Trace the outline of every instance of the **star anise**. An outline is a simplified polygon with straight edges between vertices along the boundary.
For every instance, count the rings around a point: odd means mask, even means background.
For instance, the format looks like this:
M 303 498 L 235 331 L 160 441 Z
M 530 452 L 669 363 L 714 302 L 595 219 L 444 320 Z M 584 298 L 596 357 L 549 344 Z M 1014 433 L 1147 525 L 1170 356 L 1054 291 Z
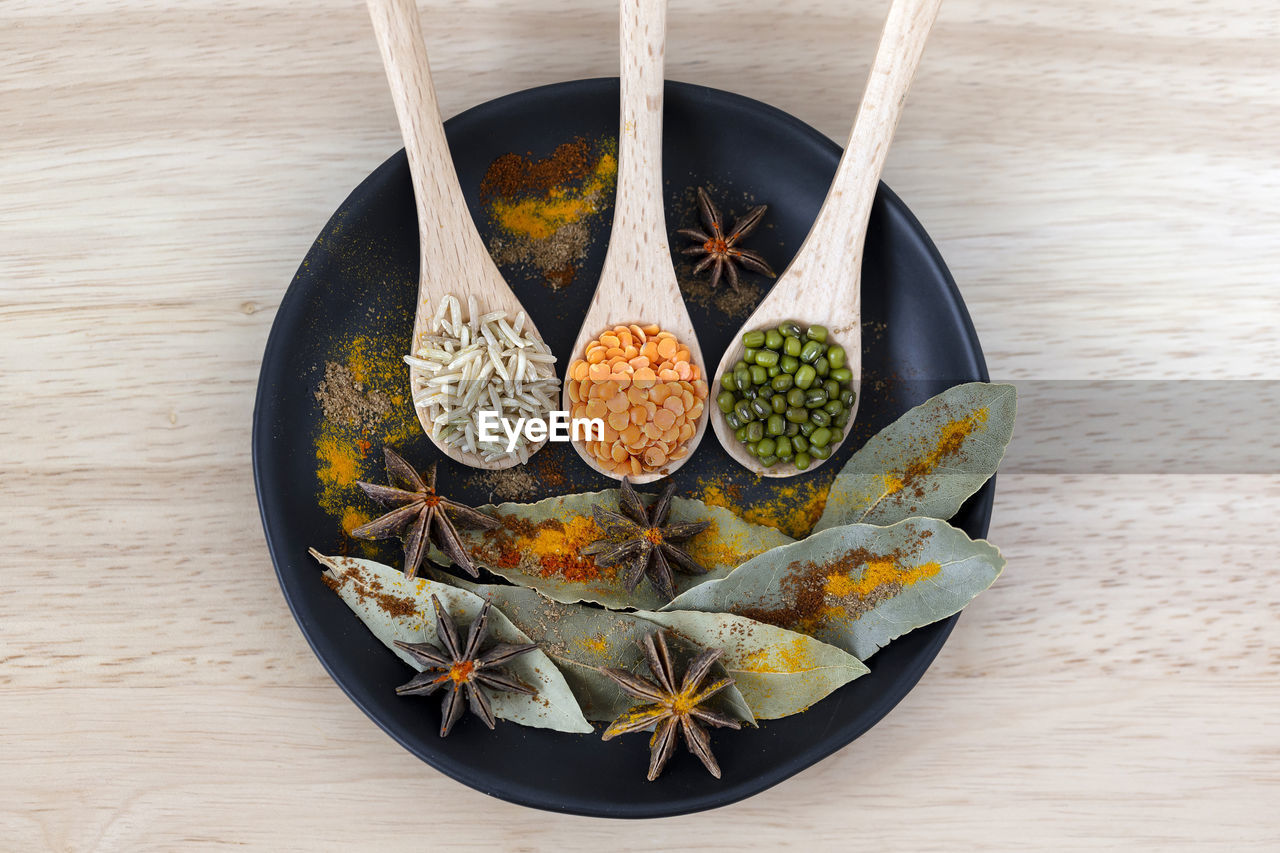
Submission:
M 706 649 L 691 661 L 679 686 L 663 630 L 645 636 L 642 645 L 647 662 L 656 683 L 621 669 L 602 669 L 604 673 L 628 694 L 650 703 L 633 709 L 614 721 L 604 733 L 603 741 L 657 724 L 650 741 L 651 758 L 647 777 L 650 782 L 658 777 L 674 751 L 679 729 L 689 750 L 696 755 L 715 778 L 721 778 L 721 770 L 711 751 L 709 734 L 701 723 L 717 727 L 741 728 L 737 720 L 703 706 L 706 701 L 733 683 L 733 678 L 722 677 L 705 686 L 702 685 L 712 666 L 724 654 L 722 649 Z
M 699 187 L 697 193 L 700 216 L 705 230 L 693 228 L 679 229 L 677 233 L 696 242 L 682 250 L 684 255 L 705 255 L 692 270 L 696 275 L 711 267 L 710 287 L 714 289 L 718 286 L 722 273 L 726 273 L 730 284 L 736 292 L 740 286 L 737 265 L 773 278 L 777 276 L 760 253 L 738 247 L 737 242 L 756 228 L 767 210 L 767 205 L 757 205 L 737 220 L 726 235 L 723 229 L 720 213 L 703 188 Z
M 473 577 L 479 576 L 454 526 L 455 521 L 474 527 L 493 529 L 501 526 L 499 521 L 476 510 L 437 494 L 435 486 L 437 466 L 434 462 L 424 478 L 390 447 L 383 447 L 389 486 L 357 482 L 366 494 L 383 504 L 396 507 L 390 512 L 351 531 L 351 537 L 366 539 L 402 538 L 405 552 L 404 571 L 409 578 L 415 577 L 432 541 L 458 566 Z
M 624 578 L 627 590 L 634 590 L 642 577 L 647 576 L 659 593 L 669 600 L 675 596 L 673 566 L 682 572 L 702 574 L 708 571 L 678 545 L 708 528 L 710 521 L 666 524 L 675 485 L 671 482 L 651 508 L 646 508 L 627 477 L 622 480 L 619 513 L 597 505 L 593 506 L 595 521 L 604 529 L 605 537 L 583 548 L 581 553 L 595 556 L 598 563 L 609 565 L 630 562 Z
M 470 627 L 465 646 L 461 645 L 455 624 L 434 594 L 432 598 L 436 615 L 437 637 L 443 647 L 428 643 L 414 644 L 396 640 L 395 645 L 413 656 L 426 669 L 408 682 L 396 688 L 397 695 L 429 695 L 445 686 L 448 690 L 443 700 L 440 736 L 445 738 L 464 711 L 464 702 L 491 730 L 495 727 L 495 717 L 489 699 L 482 688 L 533 695 L 537 692 L 498 667 L 508 660 L 537 648 L 536 644 L 497 644 L 480 655 L 479 648 L 486 629 L 490 603 L 486 601 L 477 617 Z

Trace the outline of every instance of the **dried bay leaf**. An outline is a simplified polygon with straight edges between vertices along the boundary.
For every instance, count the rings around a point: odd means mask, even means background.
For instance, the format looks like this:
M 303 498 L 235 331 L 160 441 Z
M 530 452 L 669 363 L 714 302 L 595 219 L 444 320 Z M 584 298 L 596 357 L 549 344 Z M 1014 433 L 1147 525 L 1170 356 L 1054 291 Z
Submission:
M 528 588 L 493 584 L 479 584 L 434 571 L 433 576 L 490 600 L 559 665 L 588 719 L 610 721 L 641 703 L 619 689 L 613 681 L 598 671 L 600 667 L 622 668 L 651 679 L 640 645 L 642 637 L 659 629 L 659 625 L 636 615 L 553 601 Z M 755 718 L 748 703 L 735 684 L 711 699 L 711 706 L 738 719 L 753 723 Z M 700 646 L 682 637 L 669 636 L 669 645 L 676 660 L 676 670 L 682 674 L 688 662 L 701 650 Z M 724 674 L 718 663 L 712 671 Z
M 636 644 L 642 636 L 661 626 L 670 629 L 673 647 L 684 641 L 700 648 L 722 648 L 725 654 L 721 662 L 756 719 L 774 719 L 803 711 L 835 689 L 869 671 L 863 663 L 842 650 L 803 634 L 729 614 L 690 611 L 619 613 L 551 602 L 528 589 L 499 585 L 482 585 L 440 574 L 443 581 L 457 584 L 491 600 L 536 642 L 543 643 L 572 684 L 589 719 L 611 719 L 636 704 L 606 679 L 591 678 L 579 688 L 571 675 L 583 666 L 593 667 L 622 665 L 643 675 L 646 671 Z M 604 708 L 596 718 L 591 711 L 594 707 Z M 604 685 L 603 698 L 598 688 Z
M 870 671 L 861 661 L 841 649 L 806 635 L 732 614 L 692 611 L 638 612 L 638 616 L 657 623 L 702 646 L 725 649 L 721 661 L 758 719 L 776 719 L 803 711 L 836 689 Z
M 959 611 L 998 577 L 1006 562 L 995 547 L 983 540 L 971 540 L 965 533 L 938 519 L 913 518 L 885 527 L 857 523 L 829 529 L 750 560 L 728 576 L 684 592 L 661 610 L 668 612 L 687 610 L 731 613 L 807 634 L 844 650 L 864 661 L 894 638 Z
M 309 552 L 325 567 L 324 581 L 340 596 L 379 640 L 415 670 L 422 670 L 413 658 L 393 645 L 395 641 L 437 643 L 435 611 L 430 597 L 435 594 L 460 627 L 473 622 L 485 601 L 467 590 L 422 578 L 408 579 L 400 570 L 368 560 L 322 555 L 313 549 Z M 534 696 L 502 691 L 489 691 L 495 716 L 524 725 L 585 734 L 594 730 L 583 714 L 567 681 L 544 651 L 540 649 L 516 657 L 504 665 L 510 673 L 538 691 Z M 530 641 L 495 604 L 489 615 L 486 646 L 495 642 L 526 643 Z
M 996 472 L 1012 434 L 1016 411 L 1016 391 L 1013 385 L 974 382 L 955 386 L 910 410 L 879 432 L 851 457 L 834 480 L 823 512 L 813 532 L 853 523 L 889 525 L 913 516 L 947 519 Z
M 502 520 L 504 526 L 492 531 L 459 529 L 459 535 L 475 563 L 519 586 L 529 587 L 560 603 L 588 601 L 612 608 L 659 609 L 665 602 L 645 579 L 630 593 L 623 583 L 624 567 L 600 566 L 592 557 L 579 554 L 579 549 L 604 535 L 592 516 L 593 503 L 612 509 L 618 508 L 618 489 L 548 498 L 533 504 L 507 503 L 479 508 Z M 721 507 L 711 507 L 700 501 L 674 497 L 668 523 L 710 521 L 712 526 L 692 538 L 683 546 L 708 572 L 702 575 L 675 573 L 677 594 L 707 581 L 724 576 L 744 562 L 776 546 L 795 541 L 773 528 L 750 523 Z M 450 561 L 434 548 L 429 556 L 436 563 L 447 566 Z M 657 496 L 645 494 L 640 497 L 650 506 Z

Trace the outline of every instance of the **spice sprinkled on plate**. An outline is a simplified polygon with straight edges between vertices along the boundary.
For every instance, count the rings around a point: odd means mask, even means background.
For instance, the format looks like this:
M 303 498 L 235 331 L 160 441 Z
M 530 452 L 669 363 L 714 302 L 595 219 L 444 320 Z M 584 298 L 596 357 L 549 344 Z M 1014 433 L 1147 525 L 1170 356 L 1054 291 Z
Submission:
M 480 186 L 480 196 L 495 230 L 489 241 L 489 250 L 499 264 L 523 264 L 536 269 L 554 290 L 571 285 L 592 243 L 591 225 L 594 218 L 610 205 L 617 171 L 616 143 L 611 137 L 596 143 L 579 138 L 560 144 L 548 158 L 535 160 L 512 153 L 499 157 L 490 165 Z
M 377 427 L 391 412 L 391 401 L 385 393 L 377 389 L 367 388 L 355 376 L 349 366 L 329 360 L 325 365 L 325 373 L 314 395 L 321 406 L 325 418 L 330 419 L 341 425 L 369 429 Z

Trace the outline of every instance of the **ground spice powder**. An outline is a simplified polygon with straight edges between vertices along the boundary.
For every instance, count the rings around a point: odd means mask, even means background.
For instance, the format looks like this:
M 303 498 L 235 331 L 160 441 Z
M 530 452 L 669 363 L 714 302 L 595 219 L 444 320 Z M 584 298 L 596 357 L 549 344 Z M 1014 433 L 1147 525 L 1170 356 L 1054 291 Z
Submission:
M 682 547 L 699 565 L 709 568 L 728 566 L 735 567 L 768 550 L 768 546 L 760 544 L 758 540 L 747 534 L 730 535 L 721 526 L 718 521 L 712 519 L 709 527 L 686 542 Z
M 809 651 L 808 638 L 798 636 L 793 639 L 757 650 L 745 656 L 742 661 L 736 668 L 746 672 L 765 674 L 779 672 L 806 672 L 814 669 L 817 665 Z
M 503 155 L 492 163 L 481 182 L 480 195 L 494 228 L 488 247 L 498 264 L 531 265 L 555 289 L 570 285 L 591 244 L 591 220 L 610 205 L 617 172 L 616 140 L 609 138 L 594 142 L 581 137 L 561 144 L 545 159 L 528 158 L 514 153 Z
M 377 427 L 391 412 L 391 402 L 386 393 L 375 389 L 366 389 L 363 383 L 357 379 L 351 368 L 346 364 L 330 360 L 325 366 L 325 373 L 314 395 L 321 406 L 324 417 L 338 424 L 367 430 Z
M 821 517 L 836 471 L 825 472 L 821 471 L 803 481 L 770 487 L 768 498 L 750 501 L 746 498 L 742 484 L 722 476 L 699 480 L 700 498 L 706 504 L 725 508 L 752 523 L 770 526 L 795 539 L 806 537 Z
M 418 611 L 416 602 L 412 597 L 396 595 L 386 591 L 377 577 L 369 578 L 359 568 L 348 568 L 339 578 L 327 571 L 322 577 L 323 583 L 337 593 L 344 585 L 348 585 L 359 602 L 363 604 L 374 604 L 390 617 L 404 617 L 416 615 Z
M 548 519 L 534 523 L 511 515 L 497 514 L 504 526 L 489 533 L 472 550 L 473 557 L 480 562 L 508 569 L 519 569 L 545 577 L 574 582 L 586 582 L 613 578 L 616 574 L 613 567 L 598 565 L 592 557 L 580 555 L 581 548 L 603 537 L 603 532 L 592 517 L 576 517 L 566 522 L 559 519 Z
M 337 344 L 327 356 L 323 377 L 316 388 L 316 399 L 321 408 L 321 417 L 314 440 L 318 506 L 347 532 L 370 520 L 370 504 L 355 485 L 358 480 L 375 480 L 382 468 L 381 446 L 400 446 L 422 432 L 407 393 L 407 370 L 400 356 L 405 342 L 385 337 L 361 336 Z M 345 538 L 342 544 L 344 553 L 354 550 L 369 557 L 387 556 L 389 545 Z M 385 401 L 386 409 L 365 407 L 369 399 Z M 357 390 L 365 402 L 354 401 L 348 394 Z
M 908 491 L 918 498 L 922 498 L 926 495 L 927 478 L 948 462 L 954 460 L 963 450 L 966 440 L 985 425 L 990 412 L 984 406 L 963 417 L 952 419 L 940 424 L 937 438 L 932 447 L 911 462 L 900 471 L 885 476 L 886 496 L 901 491 Z
M 826 620 L 844 618 L 858 618 L 909 586 L 937 574 L 941 567 L 935 562 L 915 563 L 914 559 L 932 533 L 924 529 L 910 541 L 887 553 L 878 553 L 864 547 L 852 549 L 833 560 L 819 563 L 803 561 L 793 562 L 783 570 L 780 582 L 780 605 L 737 608 L 733 611 L 741 616 L 785 628 L 811 634 Z
M 482 179 L 479 195 L 483 201 L 494 197 L 513 198 L 525 195 L 545 195 L 570 183 L 583 180 L 594 167 L 592 145 L 584 138 L 580 137 L 558 146 L 550 157 L 539 160 L 532 160 L 513 153 L 502 155 L 493 162 Z
M 541 498 L 562 494 L 571 487 L 565 469 L 565 461 L 573 451 L 564 445 L 549 444 L 532 457 L 526 464 L 496 471 L 472 470 L 465 474 L 469 486 L 488 490 L 489 502 L 498 503 L 509 501 L 531 502 Z

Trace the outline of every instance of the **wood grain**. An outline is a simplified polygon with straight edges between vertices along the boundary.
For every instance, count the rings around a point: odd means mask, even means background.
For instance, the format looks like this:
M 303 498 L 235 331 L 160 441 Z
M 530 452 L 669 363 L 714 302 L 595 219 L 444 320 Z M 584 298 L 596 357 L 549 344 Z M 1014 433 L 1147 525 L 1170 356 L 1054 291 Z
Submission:
M 1023 412 L 1018 463 L 1002 473 L 991 536 L 1010 560 L 1004 578 L 972 606 L 920 686 L 884 721 L 850 747 L 762 796 L 709 814 L 634 825 L 533 813 L 486 798 L 439 775 L 393 744 L 329 681 L 287 614 L 261 540 L 249 467 L 249 424 L 259 359 L 281 294 L 312 239 L 348 191 L 401 143 L 365 8 L 348 0 L 156 3 L 139 0 L 10 1 L 0 8 L 0 530 L 9 549 L 0 613 L 0 847 L 55 850 L 302 849 L 339 846 L 420 849 L 443 837 L 461 849 L 641 849 L 1065 849 L 1274 849 L 1278 846 L 1280 570 L 1274 557 L 1280 474 L 1273 452 L 1252 468 L 1136 464 L 1120 451 L 1141 437 L 1144 419 L 1074 420 L 1072 405 Z M 1280 160 L 1280 21 L 1271 2 L 946 0 L 885 168 L 885 178 L 929 228 L 969 303 L 994 377 L 1044 388 L 1049 380 L 1172 380 L 1152 409 L 1193 438 L 1233 426 L 1214 408 L 1186 410 L 1180 381 L 1280 380 Z M 888 3 L 675 0 L 668 16 L 667 76 L 734 90 L 773 103 L 843 140 Z M 524 86 L 617 72 L 616 9 L 582 0 L 434 2 L 421 6 L 444 115 Z M 1086 466 L 1055 442 L 1103 430 Z M 1275 414 L 1237 405 L 1231 413 L 1266 424 Z
M 394 103 L 414 188 L 420 247 L 420 279 L 412 342 L 406 342 L 406 350 L 416 353 L 432 317 L 450 297 L 459 301 L 466 316 L 472 298 L 481 314 L 500 310 L 514 321 L 524 310 L 493 261 L 474 223 L 457 176 L 442 123 L 419 15 L 414 0 L 368 0 L 367 5 Z M 488 461 L 479 453 L 437 440 L 435 424 L 425 409 L 419 382 L 426 379 L 417 366 L 410 366 L 411 389 L 419 422 L 436 447 L 447 456 L 471 467 L 492 470 L 512 467 L 520 462 L 516 455 Z M 530 318 L 521 329 L 540 341 L 541 336 Z M 526 448 L 531 456 L 545 445 L 546 440 L 529 441 Z
M 707 381 L 707 366 L 672 264 L 663 201 L 662 141 L 667 0 L 630 0 L 619 5 L 620 102 L 618 172 L 611 232 L 600 278 L 573 347 L 574 358 L 582 358 L 589 343 L 616 326 L 656 324 L 673 336 L 690 351 L 690 362 Z M 628 479 L 637 484 L 653 482 L 673 473 L 692 457 L 706 432 L 709 405 L 697 421 L 695 432 L 683 445 L 686 455 Z M 574 442 L 574 449 L 591 468 L 608 477 L 622 479 L 615 471 L 605 469 L 581 443 Z M 562 408 L 572 410 L 568 382 L 562 390 Z

